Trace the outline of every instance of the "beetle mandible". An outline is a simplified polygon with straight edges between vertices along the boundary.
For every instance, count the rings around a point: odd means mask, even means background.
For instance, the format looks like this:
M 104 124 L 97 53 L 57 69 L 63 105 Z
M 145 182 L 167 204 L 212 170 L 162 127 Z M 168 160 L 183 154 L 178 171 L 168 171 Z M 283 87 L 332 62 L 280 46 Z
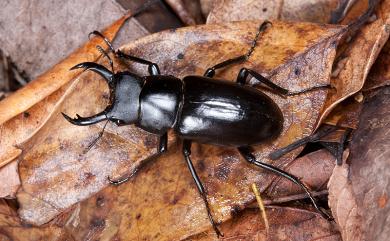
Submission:
M 296 177 L 274 166 L 257 160 L 253 154 L 250 146 L 255 145 L 279 136 L 282 130 L 284 120 L 282 112 L 274 101 L 262 92 L 246 84 L 249 74 L 279 94 L 285 96 L 289 96 L 313 90 L 325 86 L 317 86 L 297 92 L 291 92 L 275 84 L 254 70 L 244 68 L 240 70 L 235 83 L 222 80 L 213 79 L 216 70 L 248 59 L 253 51 L 261 32 L 262 34 L 272 22 L 264 21 L 259 28 L 248 53 L 222 62 L 206 70 L 204 76 L 187 76 L 181 79 L 168 75 L 161 75 L 157 64 L 113 49 L 112 44 L 102 35 L 98 31 L 92 32 L 103 38 L 113 53 L 120 58 L 149 66 L 148 67 L 149 76 L 139 76 L 128 71 L 114 73 L 103 66 L 93 62 L 83 62 L 70 69 L 77 69 L 81 68 L 96 72 L 104 78 L 108 84 L 110 91 L 110 103 L 101 113 L 88 117 L 82 117 L 78 115 L 74 119 L 63 113 L 64 117 L 74 125 L 91 125 L 105 120 L 113 122 L 119 126 L 133 124 L 149 132 L 160 136 L 158 151 L 159 155 L 167 150 L 167 131 L 172 128 L 183 141 L 182 152 L 187 165 L 205 205 L 209 219 L 217 235 L 222 236 L 211 213 L 205 189 L 197 173 L 191 160 L 191 145 L 192 141 L 217 145 L 236 147 L 246 161 L 288 179 L 301 187 L 306 193 L 315 207 L 323 216 L 328 217 L 326 213 L 321 210 L 307 187 Z M 117 180 L 109 179 L 110 183 L 118 185 L 127 181 L 135 174 L 135 172 L 124 178 Z M 108 57 L 113 68 L 111 59 L 103 52 Z

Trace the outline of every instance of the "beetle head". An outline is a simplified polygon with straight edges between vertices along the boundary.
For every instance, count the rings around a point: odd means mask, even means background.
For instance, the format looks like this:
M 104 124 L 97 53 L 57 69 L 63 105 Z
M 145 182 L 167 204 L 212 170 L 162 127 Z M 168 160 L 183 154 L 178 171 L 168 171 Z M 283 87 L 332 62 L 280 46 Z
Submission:
M 139 97 L 143 84 L 143 80 L 138 76 L 129 72 L 120 72 L 115 74 L 113 73 L 103 66 L 92 62 L 84 62 L 72 67 L 71 70 L 81 68 L 95 72 L 102 76 L 106 81 L 109 87 L 110 93 L 110 103 L 103 111 L 95 115 L 88 117 L 82 117 L 76 114 L 76 118 L 72 118 L 67 115 L 62 113 L 66 120 L 75 125 L 91 125 L 106 120 L 111 121 L 118 125 L 126 125 L 135 123 L 138 121 L 139 105 Z

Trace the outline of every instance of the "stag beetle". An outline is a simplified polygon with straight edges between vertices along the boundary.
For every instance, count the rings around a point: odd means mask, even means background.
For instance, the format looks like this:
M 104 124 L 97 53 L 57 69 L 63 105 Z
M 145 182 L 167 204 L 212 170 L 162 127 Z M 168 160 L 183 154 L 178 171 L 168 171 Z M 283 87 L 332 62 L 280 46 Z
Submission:
M 93 116 L 72 118 L 63 113 L 64 118 L 75 125 L 91 125 L 105 120 L 114 122 L 119 126 L 133 124 L 149 132 L 160 136 L 158 151 L 159 155 L 167 150 L 167 131 L 172 128 L 183 141 L 182 151 L 187 165 L 199 192 L 204 201 L 209 219 L 217 235 L 221 235 L 212 216 L 204 187 L 197 174 L 191 159 L 191 145 L 192 141 L 217 145 L 236 147 L 245 160 L 250 163 L 284 177 L 298 185 L 305 191 L 316 209 L 324 216 L 329 217 L 319 208 L 309 190 L 298 178 L 272 165 L 258 161 L 252 153 L 251 146 L 273 139 L 281 133 L 284 120 L 282 112 L 274 101 L 262 92 L 246 84 L 246 78 L 250 75 L 276 92 L 284 96 L 294 95 L 315 89 L 323 86 L 314 87 L 298 92 L 291 92 L 273 83 L 268 79 L 251 69 L 242 68 L 237 76 L 236 83 L 213 79 L 216 70 L 232 64 L 247 60 L 253 51 L 261 32 L 265 32 L 270 22 L 265 20 L 260 26 L 250 49 L 247 54 L 224 61 L 206 70 L 204 76 L 187 76 L 182 79 L 167 75 L 161 75 L 157 64 L 137 57 L 125 54 L 119 50 L 114 50 L 110 42 L 99 33 L 93 32 L 105 40 L 111 51 L 119 58 L 147 65 L 150 76 L 139 76 L 129 71 L 114 73 L 98 63 L 88 62 L 81 63 L 71 68 L 72 70 L 81 68 L 93 71 L 100 75 L 107 81 L 111 94 L 110 103 L 104 111 Z M 108 180 L 113 184 L 120 184 L 129 180 L 135 173 L 120 180 Z

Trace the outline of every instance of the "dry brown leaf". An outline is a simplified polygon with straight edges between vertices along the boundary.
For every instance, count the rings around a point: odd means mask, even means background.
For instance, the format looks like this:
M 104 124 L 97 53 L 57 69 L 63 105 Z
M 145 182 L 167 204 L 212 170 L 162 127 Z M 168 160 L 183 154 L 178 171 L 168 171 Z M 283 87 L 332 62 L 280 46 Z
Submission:
M 156 138 L 132 127 L 108 127 L 106 133 L 96 146 L 85 155 L 81 155 L 86 147 L 96 136 L 101 126 L 78 127 L 67 123 L 58 112 L 63 111 L 69 114 L 78 113 L 85 116 L 100 111 L 105 105 L 107 96 L 105 82 L 94 80 L 97 76 L 87 72 L 80 77 L 50 120 L 24 147 L 25 153 L 20 168 L 23 186 L 18 195 L 18 200 L 21 206 L 19 213 L 24 220 L 36 224 L 40 224 L 48 221 L 75 203 L 92 195 L 107 185 L 107 176 L 118 177 L 139 165 L 140 160 L 155 152 Z M 105 221 L 114 229 L 121 225 L 120 233 L 127 240 L 133 237 L 152 237 L 159 234 L 168 237 L 184 237 L 210 228 L 202 201 L 193 187 L 193 183 L 178 146 L 171 143 L 176 141 L 171 138 L 170 153 L 162 156 L 153 166 L 137 175 L 133 182 L 119 187 L 106 189 L 108 193 L 102 200 L 118 197 L 120 203 L 110 208 L 110 217 Z M 255 50 L 245 66 L 268 74 L 273 81 L 294 91 L 328 82 L 337 41 L 343 32 L 343 28 L 302 23 L 291 24 L 274 22 L 272 27 L 264 33 Z M 226 59 L 246 53 L 260 22 L 242 22 L 219 25 L 207 25 L 168 31 L 148 36 L 122 48 L 124 52 L 149 59 L 159 64 L 162 73 L 182 77 L 189 74 L 203 74 L 206 68 Z M 233 205 L 243 206 L 254 199 L 253 194 L 248 191 L 249 183 L 259 182 L 263 191 L 271 181 L 269 173 L 262 172 L 241 160 L 234 149 L 195 144 L 192 153 L 199 173 L 207 188 L 217 220 L 223 220 L 229 217 Z M 283 134 L 276 141 L 257 146 L 256 157 L 265 161 L 270 151 L 311 133 L 326 94 L 326 90 L 319 90 L 286 99 L 270 94 L 285 113 L 285 124 Z M 233 81 L 241 65 L 237 65 L 217 73 L 220 77 Z M 297 152 L 283 158 L 277 164 L 280 168 L 293 160 Z M 145 66 L 132 65 L 137 72 L 146 73 Z M 135 224 L 138 214 L 142 215 L 142 222 Z M 89 225 L 91 217 L 81 225 Z M 121 216 L 130 219 L 120 221 Z M 102 226 L 98 219 L 94 224 Z M 264 58 L 265 53 L 271 58 Z
M 382 86 L 389 85 L 390 85 L 390 41 L 387 41 L 385 45 L 379 55 L 376 61 L 372 67 L 368 76 L 365 84 L 363 89 L 366 90 L 371 90 Z M 390 31 L 390 25 L 388 25 L 389 30 L 387 31 Z
M 290 1 L 276 0 L 272 1 L 262 0 L 213 0 L 213 8 L 207 18 L 207 23 L 220 23 L 229 21 L 250 20 L 264 19 L 275 20 L 273 19 L 292 21 L 303 21 L 321 23 L 328 23 L 330 20 L 332 10 L 336 9 L 339 0 L 296 0 Z
M 329 203 L 336 221 L 339 225 L 341 229 L 343 240 L 387 240 L 390 233 L 389 222 L 388 218 L 390 214 L 390 205 L 388 201 L 390 193 L 389 162 L 390 139 L 389 138 L 389 114 L 388 101 L 390 97 L 390 87 L 385 87 L 377 92 L 375 96 L 370 98 L 365 105 L 359 122 L 364 124 L 360 125 L 351 142 L 350 156 L 348 160 L 349 165 L 345 164 L 336 168 L 329 183 Z

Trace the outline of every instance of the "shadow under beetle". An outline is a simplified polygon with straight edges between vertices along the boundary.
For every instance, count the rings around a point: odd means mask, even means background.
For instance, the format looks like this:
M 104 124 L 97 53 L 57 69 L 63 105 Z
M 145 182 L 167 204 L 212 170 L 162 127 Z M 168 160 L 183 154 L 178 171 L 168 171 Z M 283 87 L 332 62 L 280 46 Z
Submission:
M 239 73 L 235 83 L 226 81 L 213 79 L 216 70 L 232 64 L 247 60 L 253 51 L 260 33 L 265 31 L 270 22 L 265 21 L 260 26 L 250 49 L 247 54 L 227 60 L 207 69 L 203 76 L 187 76 L 181 79 L 168 75 L 161 75 L 157 64 L 137 57 L 125 54 L 119 50 L 115 51 L 109 41 L 97 31 L 92 33 L 104 38 L 113 53 L 119 58 L 147 65 L 150 76 L 139 76 L 129 71 L 114 73 L 103 66 L 92 62 L 86 62 L 76 65 L 72 69 L 82 68 L 96 72 L 107 81 L 111 93 L 110 103 L 104 111 L 93 116 L 72 118 L 62 113 L 69 122 L 76 125 L 91 125 L 105 120 L 113 122 L 120 126 L 133 124 L 149 132 L 160 136 L 158 151 L 159 155 L 167 150 L 167 131 L 172 128 L 183 141 L 182 151 L 187 165 L 206 207 L 209 219 L 217 235 L 222 235 L 213 219 L 204 187 L 197 174 L 191 159 L 191 145 L 192 141 L 217 145 L 236 147 L 241 155 L 250 163 L 284 177 L 300 186 L 307 194 L 314 206 L 323 216 L 328 217 L 326 213 L 319 208 L 309 190 L 298 178 L 274 166 L 258 161 L 253 154 L 250 146 L 258 144 L 276 137 L 282 132 L 284 118 L 281 111 L 274 101 L 262 92 L 246 84 L 246 80 L 249 74 L 273 90 L 280 95 L 287 96 L 303 93 L 323 86 L 319 86 L 293 93 L 275 84 L 260 74 L 250 69 L 242 68 Z M 120 184 L 129 180 L 135 173 L 118 180 L 108 180 L 113 184 Z M 108 55 L 102 51 L 109 59 L 112 68 L 112 62 Z

